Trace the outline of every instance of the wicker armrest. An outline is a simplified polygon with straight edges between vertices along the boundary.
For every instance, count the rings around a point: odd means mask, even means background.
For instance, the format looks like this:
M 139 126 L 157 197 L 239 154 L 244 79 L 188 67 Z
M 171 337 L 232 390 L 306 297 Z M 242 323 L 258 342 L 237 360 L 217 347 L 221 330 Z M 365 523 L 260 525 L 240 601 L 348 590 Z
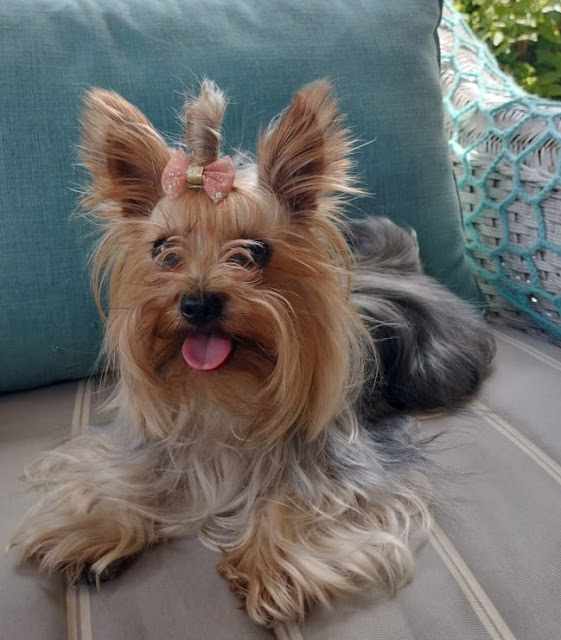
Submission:
M 441 77 L 450 150 L 462 202 L 467 254 L 482 288 L 489 298 L 490 317 L 557 341 L 561 338 L 561 103 L 528 95 L 500 70 L 489 50 L 480 42 L 455 10 L 449 0 L 445 0 L 440 31 L 442 68 Z

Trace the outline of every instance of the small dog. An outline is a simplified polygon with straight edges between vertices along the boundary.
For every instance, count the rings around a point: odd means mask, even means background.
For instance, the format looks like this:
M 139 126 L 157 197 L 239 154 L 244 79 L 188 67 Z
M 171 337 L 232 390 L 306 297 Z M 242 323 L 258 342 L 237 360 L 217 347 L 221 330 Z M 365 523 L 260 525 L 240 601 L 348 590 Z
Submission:
M 219 156 L 220 128 L 226 106 L 225 96 L 211 81 L 203 81 L 199 95 L 187 101 L 185 109 L 187 154 L 182 148 L 172 151 L 141 112 L 115 93 L 94 89 L 87 94 L 83 128 L 82 158 L 93 179 L 84 201 L 104 232 L 95 254 L 94 281 L 98 292 L 106 281 L 109 309 L 103 353 L 117 380 L 112 404 L 119 410 L 114 431 L 95 430 L 46 455 L 32 470 L 32 481 L 49 489 L 39 504 L 29 513 L 15 537 L 23 559 L 36 559 L 43 569 L 97 582 L 112 577 L 125 562 L 151 545 L 195 531 L 206 545 L 221 553 L 218 571 L 242 600 L 250 618 L 262 625 L 301 618 L 310 605 L 377 584 L 394 591 L 411 579 L 414 558 L 407 542 L 413 529 L 427 527 L 430 520 L 422 449 L 415 436 L 416 423 L 407 412 L 456 407 L 475 391 L 495 351 L 491 334 L 476 312 L 422 272 L 415 236 L 380 217 L 345 225 L 342 213 L 345 194 L 359 193 L 351 178 L 351 144 L 328 82 L 317 82 L 301 89 L 288 109 L 259 137 L 256 164 Z

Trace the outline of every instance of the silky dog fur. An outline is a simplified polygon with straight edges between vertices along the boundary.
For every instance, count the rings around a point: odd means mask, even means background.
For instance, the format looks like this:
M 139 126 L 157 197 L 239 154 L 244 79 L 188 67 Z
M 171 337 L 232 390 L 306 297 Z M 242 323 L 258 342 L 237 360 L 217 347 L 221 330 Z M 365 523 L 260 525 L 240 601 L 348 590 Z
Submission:
M 35 559 L 43 570 L 64 572 L 69 579 L 105 580 L 124 562 L 154 544 L 196 532 L 205 544 L 221 554 L 218 568 L 255 622 L 264 625 L 302 618 L 309 606 L 377 584 L 393 592 L 411 579 L 414 562 L 409 536 L 430 524 L 426 467 L 411 411 L 458 407 L 477 387 L 494 352 L 493 340 L 479 313 L 422 272 L 415 235 L 380 217 L 349 224 L 343 218 L 345 196 L 358 192 L 352 181 L 351 142 L 328 83 L 316 82 L 297 93 L 288 109 L 259 136 L 256 163 L 237 160 L 235 183 L 229 195 L 216 205 L 201 189 L 190 189 L 173 201 L 162 192 L 161 176 L 173 152 L 141 112 L 115 93 L 98 89 L 87 92 L 83 125 L 82 159 L 93 179 L 83 201 L 103 233 L 93 260 L 96 291 L 106 289 L 108 300 L 103 354 L 116 382 L 112 403 L 117 415 L 113 429 L 94 429 L 44 456 L 30 471 L 31 481 L 48 489 L 29 514 L 14 538 L 24 559 Z M 215 371 L 193 371 L 182 356 L 182 344 L 195 329 L 180 310 L 182 297 L 211 295 L 220 300 L 220 310 L 203 330 L 231 338 L 233 349 L 227 362 Z M 211 81 L 203 81 L 199 95 L 186 100 L 186 142 L 192 158 L 204 166 L 218 157 L 226 97 Z

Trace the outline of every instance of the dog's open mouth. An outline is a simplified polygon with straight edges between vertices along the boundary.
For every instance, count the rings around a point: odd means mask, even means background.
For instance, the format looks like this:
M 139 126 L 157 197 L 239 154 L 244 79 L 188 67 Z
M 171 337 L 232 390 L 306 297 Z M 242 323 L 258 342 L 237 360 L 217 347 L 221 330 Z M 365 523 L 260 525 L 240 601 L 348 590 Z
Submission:
M 231 337 L 223 333 L 217 332 L 200 332 L 190 333 L 182 344 L 182 355 L 186 363 L 193 369 L 199 371 L 213 371 L 219 369 L 226 364 L 233 350 L 233 341 Z

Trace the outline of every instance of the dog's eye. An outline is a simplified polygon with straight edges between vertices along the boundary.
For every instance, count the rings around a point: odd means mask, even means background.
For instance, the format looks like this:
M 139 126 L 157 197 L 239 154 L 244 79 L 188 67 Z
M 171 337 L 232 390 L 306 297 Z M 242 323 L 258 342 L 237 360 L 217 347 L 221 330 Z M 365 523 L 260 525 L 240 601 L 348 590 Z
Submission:
M 252 240 L 245 243 L 239 248 L 240 250 L 232 254 L 228 259 L 229 262 L 237 264 L 241 266 L 249 268 L 255 266 L 262 268 L 266 266 L 269 261 L 271 254 L 271 248 L 269 244 L 260 240 Z
M 166 269 L 173 269 L 178 265 L 181 259 L 179 255 L 172 250 L 178 246 L 166 238 L 161 238 L 153 243 L 152 254 L 152 258 L 162 267 Z

